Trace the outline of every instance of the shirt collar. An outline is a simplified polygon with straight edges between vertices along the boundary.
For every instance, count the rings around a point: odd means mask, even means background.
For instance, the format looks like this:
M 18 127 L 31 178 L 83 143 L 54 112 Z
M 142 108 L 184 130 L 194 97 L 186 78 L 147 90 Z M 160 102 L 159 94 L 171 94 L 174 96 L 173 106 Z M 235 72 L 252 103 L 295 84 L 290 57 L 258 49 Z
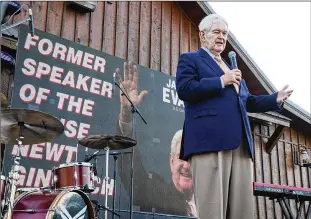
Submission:
M 215 59 L 215 55 L 211 52 L 210 51 L 210 50 L 205 47 L 202 46 L 201 48 L 205 51 L 214 59 Z

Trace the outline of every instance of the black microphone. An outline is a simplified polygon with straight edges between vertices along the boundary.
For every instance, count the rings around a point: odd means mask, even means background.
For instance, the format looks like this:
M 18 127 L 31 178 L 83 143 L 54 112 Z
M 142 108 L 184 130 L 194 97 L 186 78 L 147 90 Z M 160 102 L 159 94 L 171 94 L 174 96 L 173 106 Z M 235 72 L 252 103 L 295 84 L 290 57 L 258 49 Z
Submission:
M 113 83 L 112 92 L 114 93 L 115 92 L 116 78 L 116 74 L 114 71 L 113 76 Z
M 32 11 L 33 10 L 29 9 L 29 21 L 30 31 L 32 38 L 34 35 L 34 29 L 33 16 Z
M 228 56 L 230 60 L 232 69 L 238 69 L 237 64 L 236 57 L 236 53 L 234 51 L 230 51 L 228 55 Z

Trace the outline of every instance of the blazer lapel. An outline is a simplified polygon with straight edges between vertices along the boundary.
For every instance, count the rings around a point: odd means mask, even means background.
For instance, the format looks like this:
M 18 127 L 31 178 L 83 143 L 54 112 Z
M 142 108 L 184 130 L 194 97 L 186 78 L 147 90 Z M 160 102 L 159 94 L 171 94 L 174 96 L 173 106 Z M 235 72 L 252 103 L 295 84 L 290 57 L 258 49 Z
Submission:
M 213 59 L 204 49 L 200 48 L 199 53 L 202 59 L 206 64 L 210 66 L 210 67 L 216 74 L 220 76 L 224 74 L 224 73 L 220 67 L 218 65 Z
M 224 73 L 222 69 L 219 66 L 213 59 L 204 49 L 200 48 L 198 52 L 205 63 L 209 65 L 212 70 L 219 76 L 222 76 Z M 227 65 L 230 70 L 232 70 L 231 64 L 230 66 L 224 59 L 222 59 L 225 64 Z M 241 84 L 240 82 L 239 89 L 240 90 L 241 88 Z

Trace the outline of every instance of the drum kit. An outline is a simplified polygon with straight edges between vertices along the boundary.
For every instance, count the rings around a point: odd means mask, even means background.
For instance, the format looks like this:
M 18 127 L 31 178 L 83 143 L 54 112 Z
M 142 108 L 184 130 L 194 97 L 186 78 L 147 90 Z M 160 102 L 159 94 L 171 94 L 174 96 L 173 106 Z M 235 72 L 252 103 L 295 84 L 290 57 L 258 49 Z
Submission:
M 52 184 L 50 187 L 32 188 L 19 188 L 17 186 L 20 176 L 19 170 L 22 162 L 21 150 L 24 144 L 37 144 L 51 141 L 64 133 L 64 126 L 57 118 L 46 113 L 39 111 L 24 109 L 5 109 L 1 111 L 1 144 L 17 145 L 17 153 L 13 157 L 13 163 L 8 176 L 1 175 L 0 190 L 0 218 L 4 219 L 92 219 L 99 218 L 98 208 L 105 210 L 105 219 L 108 211 L 120 217 L 120 215 L 109 209 L 107 191 L 109 155 L 109 150 L 122 150 L 136 146 L 136 141 L 130 138 L 114 135 L 96 135 L 88 136 L 78 140 L 79 144 L 87 148 L 96 149 L 97 151 L 83 162 L 65 163 L 53 168 L 52 173 Z M 94 179 L 94 174 L 96 169 L 90 161 L 98 155 L 101 150 L 105 150 L 105 176 L 103 183 L 105 182 L 105 205 L 98 205 L 99 202 L 90 200 L 88 194 L 95 190 Z

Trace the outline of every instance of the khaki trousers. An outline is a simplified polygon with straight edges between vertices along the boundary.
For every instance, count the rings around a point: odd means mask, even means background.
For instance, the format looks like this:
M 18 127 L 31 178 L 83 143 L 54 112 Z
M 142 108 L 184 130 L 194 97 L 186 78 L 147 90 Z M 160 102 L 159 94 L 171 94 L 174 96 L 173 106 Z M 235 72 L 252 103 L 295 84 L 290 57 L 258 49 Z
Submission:
M 252 182 L 253 184 L 253 165 L 246 144 L 242 144 L 240 147 L 234 150 L 214 152 L 192 156 L 190 161 L 194 182 L 194 190 L 197 210 L 199 219 L 252 219 L 253 217 L 254 204 Z

